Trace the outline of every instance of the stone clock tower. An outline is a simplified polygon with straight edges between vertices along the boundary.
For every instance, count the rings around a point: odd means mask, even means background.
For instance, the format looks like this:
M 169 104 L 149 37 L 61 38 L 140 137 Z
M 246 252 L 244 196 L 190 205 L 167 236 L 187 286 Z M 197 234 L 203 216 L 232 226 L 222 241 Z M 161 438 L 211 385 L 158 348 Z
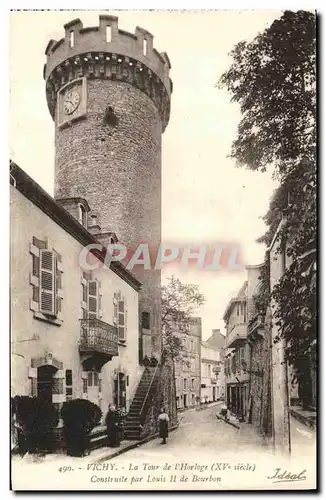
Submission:
M 79 18 L 64 25 L 65 37 L 58 41 L 51 40 L 46 49 L 47 60 L 44 69 L 48 107 L 55 123 L 55 199 L 82 198 L 86 199 L 101 228 L 99 240 L 105 242 L 105 235 L 115 233 L 118 239 L 132 250 L 142 243 L 148 243 L 156 254 L 161 241 L 161 137 L 169 121 L 172 83 L 169 77 L 170 63 L 166 53 L 159 53 L 153 46 L 153 35 L 137 26 L 134 34 L 118 29 L 118 18 L 105 15 L 99 17 L 99 26 L 84 28 Z M 143 354 L 160 353 L 160 292 L 161 270 L 144 270 L 141 265 L 132 270 L 143 284 L 140 296 L 140 331 L 143 337 L 141 349 Z

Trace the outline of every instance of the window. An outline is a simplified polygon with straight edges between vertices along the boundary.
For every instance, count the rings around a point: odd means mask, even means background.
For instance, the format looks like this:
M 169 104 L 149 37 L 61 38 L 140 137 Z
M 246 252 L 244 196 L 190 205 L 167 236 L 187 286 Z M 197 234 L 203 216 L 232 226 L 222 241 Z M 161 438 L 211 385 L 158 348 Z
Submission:
M 193 379 L 191 379 L 191 390 L 195 390 L 195 380 Z
M 145 329 L 149 330 L 150 328 L 150 313 L 148 312 L 142 312 L 142 328 Z
M 66 370 L 65 377 L 66 375 L 66 386 L 72 386 L 72 370 Z
M 118 330 L 118 335 L 119 341 L 126 342 L 126 331 L 127 327 L 126 322 L 126 310 L 125 301 L 123 297 L 121 297 L 121 292 L 114 294 L 114 312 L 113 323 L 117 326 Z
M 54 252 L 47 250 L 41 250 L 40 253 L 40 310 L 43 314 L 48 315 L 55 316 L 55 265 L 56 265 Z
M 99 378 L 98 373 L 94 371 L 90 371 L 87 375 L 87 386 L 90 387 L 98 387 L 99 385 Z
M 46 319 L 54 322 L 61 312 L 61 303 L 62 297 L 61 293 L 62 283 L 62 278 L 61 256 L 54 249 L 47 249 L 47 243 L 38 239 L 33 236 L 33 242 L 30 246 L 30 252 L 32 255 L 32 265 L 31 282 L 32 288 L 32 302 L 30 307 L 34 312 L 35 317 L 42 319 Z
M 143 55 L 147 56 L 145 55 L 147 55 L 147 41 L 145 38 L 143 41 Z
M 66 370 L 65 374 L 66 390 L 66 401 L 70 401 L 72 398 L 73 393 L 72 386 L 72 370 Z
M 87 287 L 86 283 L 82 283 L 82 300 L 85 302 L 87 302 Z
M 34 255 L 32 256 L 33 260 L 33 276 L 39 277 L 40 265 L 40 258 Z
M 87 382 L 88 382 L 87 378 L 83 378 L 83 394 L 86 394 L 88 390 L 88 386 Z
M 118 334 L 119 340 L 125 340 L 125 313 L 124 302 L 123 300 L 119 300 L 118 305 Z
M 87 306 L 88 312 L 88 318 L 90 319 L 94 319 L 98 318 L 98 309 L 99 311 L 98 302 L 98 282 L 94 280 L 90 281 L 89 280 L 87 284 L 88 294 L 88 308 Z
M 190 343 L 190 349 L 192 353 L 194 350 L 194 342 L 192 339 Z
M 185 377 L 184 380 L 183 386 L 184 390 L 187 390 L 187 380 Z
M 240 308 L 239 305 L 241 304 L 237 303 L 236 305 L 237 311 L 237 315 L 238 317 L 240 313 L 240 309 L 239 311 Z
M 70 34 L 70 46 L 71 48 L 74 47 L 74 31 L 71 31 Z
M 79 205 L 80 215 L 79 214 L 80 219 L 79 221 L 82 226 L 86 228 L 87 228 L 87 213 L 83 205 Z
M 238 370 L 240 369 L 240 364 L 239 349 L 237 349 L 234 356 L 235 360 L 235 369 Z
M 208 365 L 208 377 L 212 376 L 211 375 L 211 365 Z
M 245 347 L 240 347 L 239 357 L 240 359 L 240 367 L 242 370 L 245 366 Z
M 107 43 L 111 42 L 112 36 L 112 31 L 111 26 L 106 26 L 106 41 Z
M 231 359 L 231 369 L 232 373 L 235 373 L 236 371 L 236 357 L 234 354 Z
M 93 280 L 91 273 L 83 273 L 81 281 L 82 288 L 81 303 L 81 316 L 83 320 L 92 319 L 98 319 L 102 317 L 101 305 L 100 282 L 97 280 Z

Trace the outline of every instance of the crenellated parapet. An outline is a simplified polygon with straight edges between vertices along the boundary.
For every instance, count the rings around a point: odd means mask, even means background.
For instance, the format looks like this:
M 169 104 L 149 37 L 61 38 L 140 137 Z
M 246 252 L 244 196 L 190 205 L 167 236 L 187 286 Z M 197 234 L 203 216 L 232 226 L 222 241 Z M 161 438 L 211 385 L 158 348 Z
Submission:
M 73 80 L 81 77 L 109 79 L 129 83 L 148 95 L 155 104 L 161 114 L 163 131 L 169 121 L 170 109 L 170 96 L 172 92 L 172 82 L 169 77 L 170 63 L 167 53 L 159 53 L 153 46 L 153 36 L 144 29 L 137 27 L 134 34 L 118 29 L 118 17 L 103 15 L 99 17 L 99 26 L 84 28 L 80 19 L 73 20 L 64 26 L 65 32 L 65 37 L 58 41 L 51 40 L 46 49 L 47 62 L 44 67 L 44 78 L 46 82 L 47 101 L 51 115 L 54 119 L 57 100 L 57 94 L 61 87 Z

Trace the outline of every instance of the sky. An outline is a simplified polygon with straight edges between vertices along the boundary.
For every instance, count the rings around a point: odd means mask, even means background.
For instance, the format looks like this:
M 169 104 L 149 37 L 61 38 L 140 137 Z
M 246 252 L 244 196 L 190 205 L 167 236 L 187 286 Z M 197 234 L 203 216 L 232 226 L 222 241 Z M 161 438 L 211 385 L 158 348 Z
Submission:
M 282 11 L 220 11 L 26 11 L 12 12 L 10 16 L 10 157 L 52 196 L 54 191 L 54 125 L 47 108 L 43 76 L 44 52 L 50 38 L 58 40 L 64 36 L 63 24 L 79 16 L 85 27 L 98 25 L 98 14 L 110 14 L 119 16 L 119 28 L 133 33 L 137 25 L 154 34 L 154 46 L 158 51 L 167 53 L 172 65 L 170 76 L 173 81 L 170 122 L 163 135 L 162 152 L 162 240 L 190 245 L 224 242 L 238 244 L 244 264 L 259 264 L 263 260 L 265 247 L 255 242 L 266 230 L 262 217 L 268 209 L 270 198 L 276 186 L 270 172 L 260 173 L 237 167 L 234 161 L 228 158 L 241 116 L 238 105 L 230 102 L 230 96 L 226 90 L 218 90 L 215 85 L 221 75 L 230 65 L 229 53 L 237 42 L 252 39 L 282 15 Z M 185 271 L 167 266 L 163 273 L 163 281 L 173 273 L 184 282 L 197 284 L 205 297 L 205 304 L 196 314 L 202 317 L 203 339 L 210 337 L 212 329 L 219 328 L 224 333 L 223 313 L 231 297 L 235 296 L 246 278 L 246 271 L 209 271 L 191 268 Z

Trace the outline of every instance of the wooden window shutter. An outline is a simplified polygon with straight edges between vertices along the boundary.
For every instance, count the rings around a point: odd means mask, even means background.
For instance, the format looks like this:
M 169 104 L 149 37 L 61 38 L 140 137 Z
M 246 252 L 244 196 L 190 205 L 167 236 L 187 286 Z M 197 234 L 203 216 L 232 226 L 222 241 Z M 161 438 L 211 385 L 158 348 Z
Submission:
M 118 325 L 118 297 L 117 293 L 114 293 L 113 302 L 113 323 L 114 325 Z
M 56 315 L 58 315 L 58 313 L 61 313 L 61 303 L 62 299 L 61 298 L 58 294 L 58 290 L 61 290 L 62 286 L 62 274 L 59 268 L 58 263 L 59 262 L 61 262 L 61 257 L 60 255 L 56 253 L 56 285 L 55 289 L 56 297 L 55 296 L 56 304 Z
M 119 300 L 118 303 L 118 334 L 119 340 L 125 340 L 125 304 L 124 300 Z
M 56 260 L 55 255 L 53 251 L 41 249 L 40 252 L 40 312 L 47 315 L 55 316 L 56 312 L 55 295 L 56 297 Z
M 88 315 L 89 319 L 94 319 L 98 318 L 98 282 L 94 280 L 90 281 L 88 281 Z

